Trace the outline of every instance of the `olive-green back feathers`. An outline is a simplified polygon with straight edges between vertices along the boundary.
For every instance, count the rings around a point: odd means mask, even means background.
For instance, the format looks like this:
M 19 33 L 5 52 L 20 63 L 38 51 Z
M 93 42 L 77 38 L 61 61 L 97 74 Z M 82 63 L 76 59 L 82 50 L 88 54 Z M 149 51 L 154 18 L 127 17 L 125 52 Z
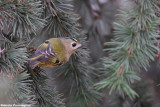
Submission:
M 66 63 L 69 59 L 72 54 L 80 47 L 81 47 L 81 44 L 78 43 L 76 39 L 67 37 L 63 38 L 52 38 L 48 40 L 47 40 L 38 47 L 35 53 L 31 59 L 30 60 L 30 65 L 32 69 L 37 66 L 46 67 L 44 68 L 49 68 Z

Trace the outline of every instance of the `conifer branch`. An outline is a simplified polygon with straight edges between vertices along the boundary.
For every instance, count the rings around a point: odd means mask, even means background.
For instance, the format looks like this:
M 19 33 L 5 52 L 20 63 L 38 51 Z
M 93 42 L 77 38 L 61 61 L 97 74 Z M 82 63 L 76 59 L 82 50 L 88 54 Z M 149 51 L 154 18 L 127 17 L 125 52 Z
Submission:
M 109 58 L 105 58 L 104 61 L 104 66 L 106 70 L 108 77 L 105 79 L 96 84 L 96 89 L 101 89 L 106 87 L 110 89 L 110 94 L 113 90 L 117 93 L 120 94 L 124 97 L 126 93 L 130 98 L 135 98 L 137 95 L 135 91 L 129 86 L 132 83 L 136 80 L 139 80 L 139 77 L 136 76 L 136 71 L 141 69 L 142 68 L 146 69 L 147 70 L 148 65 L 149 67 L 149 62 L 153 61 L 155 58 L 156 52 L 160 49 L 156 46 L 158 34 L 156 30 L 158 23 L 158 18 L 156 15 L 156 11 L 155 4 L 156 0 L 134 0 L 129 2 L 131 2 L 131 9 L 129 10 L 121 10 L 121 13 L 117 15 L 119 17 L 118 22 L 115 23 L 115 33 L 114 31 L 115 36 L 113 40 L 111 42 L 107 42 L 106 44 L 107 46 L 111 46 L 110 48 L 106 49 L 110 54 Z
M 36 102 L 37 100 L 36 106 L 41 107 L 65 107 L 65 104 L 62 98 L 63 95 L 58 93 L 55 87 L 56 86 L 48 86 L 47 81 L 49 79 L 45 73 L 44 73 L 45 71 L 37 67 L 36 69 L 32 70 L 29 67 L 27 68 L 30 75 L 31 75 L 30 80 L 34 81 L 32 82 L 32 86 L 30 86 L 34 89 L 32 91 L 34 92 L 36 97 L 35 98 Z
M 69 85 L 65 87 L 66 90 L 62 92 L 65 94 L 67 106 L 74 107 L 76 106 L 81 107 L 87 107 L 93 105 L 98 104 L 98 101 L 101 96 L 101 94 L 93 88 L 93 85 L 91 77 L 89 76 L 89 72 L 91 72 L 91 69 L 85 68 L 85 64 L 89 64 L 87 63 L 89 55 L 87 51 L 79 51 L 70 58 L 73 60 L 71 60 L 66 64 L 60 67 L 58 67 L 57 71 L 57 75 L 60 75 L 56 77 L 59 78 L 59 76 L 64 76 L 61 80 L 60 84 L 64 83 Z M 78 41 L 84 45 L 86 44 L 85 38 L 86 38 L 83 31 L 81 30 L 79 25 L 77 22 L 79 18 L 79 16 L 73 12 L 73 7 L 71 4 L 71 0 L 65 0 L 67 1 L 59 0 L 50 0 L 46 2 L 42 2 L 46 9 L 46 10 L 44 14 L 45 17 L 48 22 L 46 26 L 43 30 L 44 35 L 49 35 L 49 37 L 62 37 L 67 36 L 76 38 Z M 45 13 L 49 13 L 49 17 L 45 16 Z M 86 63 L 82 65 L 82 61 L 84 63 Z M 72 83 L 71 81 L 70 83 L 71 79 L 72 77 Z
M 31 69 L 27 66 L 29 53 L 27 53 L 27 49 L 26 45 L 30 42 L 25 40 L 30 40 L 30 38 L 32 33 L 36 33 L 39 29 L 44 27 L 45 20 L 41 18 L 40 17 L 43 11 L 43 8 L 40 1 L 30 0 L 1 0 L 0 7 L 0 23 L 1 27 L 0 38 L 0 47 L 2 50 L 0 60 L 0 77 L 1 81 L 0 83 L 2 87 L 3 90 L 0 90 L 4 93 L 0 93 L 1 100 L 0 100 L 2 104 L 8 103 L 13 104 L 28 104 L 32 106 L 43 106 L 60 107 L 64 107 L 63 99 L 60 99 L 62 95 L 57 92 L 55 88 L 55 86 L 53 90 L 52 89 L 46 82 L 47 76 L 43 74 L 35 75 L 33 70 L 29 70 Z M 38 80 L 34 79 L 38 77 Z M 6 93 L 8 94 L 3 94 Z M 43 97 L 38 97 L 41 96 Z
M 1 0 L 0 3 L 0 23 L 1 29 L 3 34 L 11 37 L 11 38 L 15 37 L 22 38 L 20 39 L 24 38 L 24 37 L 29 39 L 31 33 L 36 33 L 36 31 L 44 26 L 45 20 L 39 18 L 42 12 L 42 9 L 41 2 L 40 2 L 33 0 Z

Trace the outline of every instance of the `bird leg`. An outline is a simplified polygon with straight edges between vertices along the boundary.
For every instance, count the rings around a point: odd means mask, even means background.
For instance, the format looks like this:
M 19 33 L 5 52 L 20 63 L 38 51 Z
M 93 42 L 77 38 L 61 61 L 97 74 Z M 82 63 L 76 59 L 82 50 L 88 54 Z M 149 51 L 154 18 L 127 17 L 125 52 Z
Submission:
M 30 49 L 27 50 L 27 53 L 29 53 L 37 50 L 32 46 L 28 48 Z

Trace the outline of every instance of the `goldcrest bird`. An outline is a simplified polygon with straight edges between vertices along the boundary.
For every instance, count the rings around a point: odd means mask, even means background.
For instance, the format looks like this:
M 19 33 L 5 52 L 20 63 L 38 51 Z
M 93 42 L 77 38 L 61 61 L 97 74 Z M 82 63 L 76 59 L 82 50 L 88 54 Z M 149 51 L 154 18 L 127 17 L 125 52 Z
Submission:
M 48 40 L 47 40 L 39 46 L 33 55 L 32 58 L 29 59 L 29 64 L 32 69 L 33 69 L 37 66 L 39 66 L 45 68 L 51 68 L 58 65 L 61 65 L 67 62 L 72 54 L 79 49 L 85 49 L 86 47 L 79 43 L 76 39 L 68 37 L 64 37 L 66 38 L 52 38 Z

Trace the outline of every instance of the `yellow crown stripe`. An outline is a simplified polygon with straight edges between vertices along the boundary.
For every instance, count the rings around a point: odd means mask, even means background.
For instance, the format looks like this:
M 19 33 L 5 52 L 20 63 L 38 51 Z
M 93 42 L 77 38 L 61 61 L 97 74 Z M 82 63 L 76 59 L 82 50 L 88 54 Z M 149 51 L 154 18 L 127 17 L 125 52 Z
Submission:
M 77 42 L 77 39 L 69 37 L 63 37 L 66 39 L 71 39 L 76 42 Z
M 73 38 L 72 39 L 77 42 L 77 39 Z

